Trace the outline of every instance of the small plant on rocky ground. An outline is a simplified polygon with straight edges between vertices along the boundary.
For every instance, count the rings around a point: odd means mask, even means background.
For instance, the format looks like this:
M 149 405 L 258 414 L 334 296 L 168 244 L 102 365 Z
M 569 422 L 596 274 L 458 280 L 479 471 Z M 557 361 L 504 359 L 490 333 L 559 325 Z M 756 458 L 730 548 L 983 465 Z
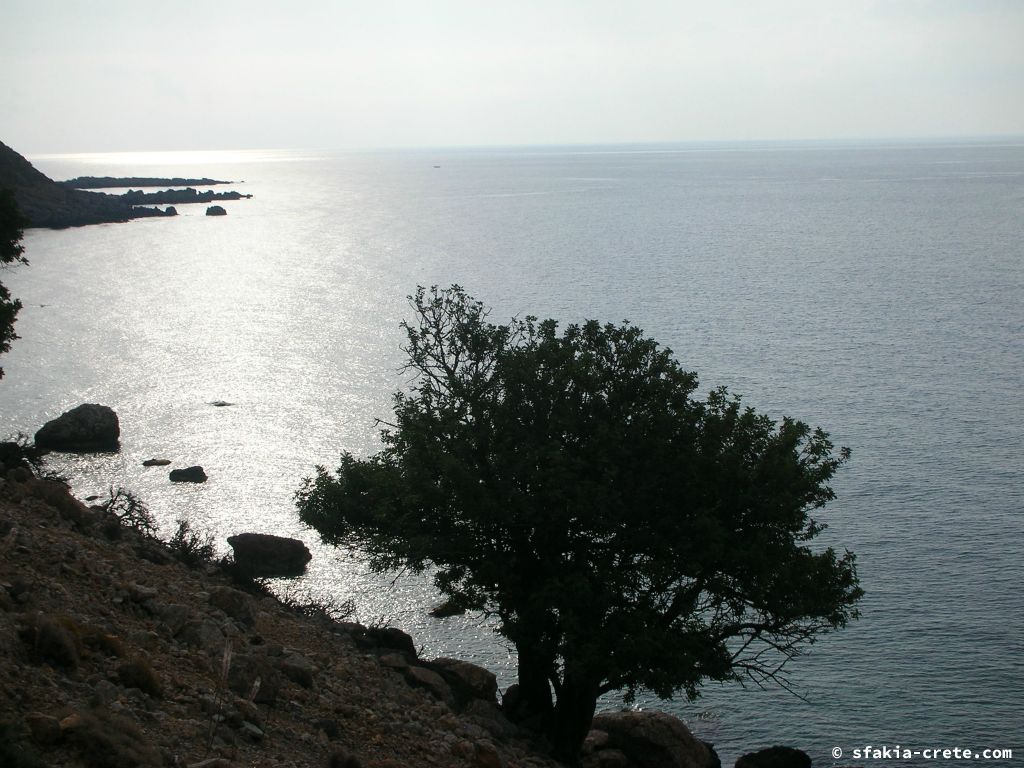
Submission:
M 153 698 L 163 698 L 163 687 L 157 674 L 148 661 L 142 658 L 136 658 L 120 665 L 117 670 L 118 680 L 127 688 L 137 688 Z
M 356 605 L 354 599 L 339 600 L 334 598 L 314 595 L 311 593 L 286 595 L 279 598 L 282 605 L 292 611 L 307 618 L 320 619 L 331 621 L 346 621 L 352 618 L 356 612 Z
M 69 670 L 73 670 L 78 667 L 82 651 L 80 640 L 82 629 L 71 617 L 52 615 L 40 615 L 33 618 L 21 634 L 23 640 L 31 647 L 33 655 L 38 661 Z
M 180 518 L 176 521 L 176 531 L 168 542 L 168 547 L 176 558 L 190 567 L 198 567 L 212 562 L 216 552 L 212 535 L 194 530 L 188 520 Z
M 46 466 L 44 458 L 49 451 L 36 447 L 29 435 L 19 432 L 8 439 L 8 442 L 15 444 L 19 450 L 21 459 L 29 466 L 34 476 L 41 479 L 53 481 L 68 485 L 69 481 L 66 476 Z
M 120 521 L 121 525 L 134 530 L 149 538 L 155 538 L 158 527 L 156 521 L 145 503 L 131 492 L 120 486 L 116 488 L 110 486 L 108 499 L 101 504 L 104 510 L 113 515 Z
M 224 646 L 219 674 L 216 683 L 214 698 L 216 703 L 211 710 L 208 726 L 208 735 L 206 745 L 206 754 L 210 753 L 217 730 L 217 726 L 225 719 L 224 711 L 228 692 L 228 683 L 230 675 L 233 653 L 232 639 L 227 638 Z M 254 699 L 260 684 L 260 678 L 257 677 L 249 697 L 250 702 Z

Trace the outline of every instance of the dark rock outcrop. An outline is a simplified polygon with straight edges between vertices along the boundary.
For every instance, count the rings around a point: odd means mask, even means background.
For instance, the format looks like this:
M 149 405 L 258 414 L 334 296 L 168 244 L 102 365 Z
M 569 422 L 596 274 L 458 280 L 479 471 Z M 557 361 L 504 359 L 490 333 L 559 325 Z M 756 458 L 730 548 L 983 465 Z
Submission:
M 654 711 L 629 711 L 598 714 L 593 720 L 591 733 L 588 739 L 592 745 L 603 744 L 585 757 L 584 765 L 601 765 L 600 752 L 607 750 L 613 750 L 626 756 L 630 768 L 712 768 L 718 759 L 713 750 L 693 735 L 682 721 L 666 713 Z
M 209 206 L 206 211 L 206 216 L 223 216 L 227 214 L 226 210 L 222 207 L 218 205 Z
M 811 768 L 811 758 L 804 752 L 796 748 L 781 746 L 775 746 L 746 754 L 740 757 L 735 764 L 735 768 Z
M 65 188 L 52 180 L 32 166 L 30 162 L 12 149 L 0 142 L 0 188 L 12 189 L 20 211 L 30 220 L 30 226 L 58 228 L 110 222 L 124 222 L 133 218 L 170 215 L 165 212 L 155 208 L 135 208 L 132 203 L 118 196 Z
M 466 661 L 452 658 L 443 657 L 432 660 L 431 666 L 440 672 L 452 686 L 474 698 L 496 703 L 497 683 L 495 674 L 484 668 Z
M 5 442 L 0 442 L 0 471 L 11 470 L 16 468 L 31 469 L 26 459 L 22 446 L 15 442 L 9 441 Z
M 203 483 L 208 479 L 206 474 L 201 466 L 198 465 L 185 468 L 171 470 L 169 477 L 171 482 Z
M 86 191 L 73 187 L 81 179 L 57 183 L 39 171 L 25 158 L 9 147 L 0 142 L 0 189 L 9 189 L 13 191 L 19 210 L 27 217 L 32 227 L 62 228 L 100 223 L 125 222 L 135 218 L 173 216 L 178 212 L 173 207 L 166 210 L 144 206 L 140 204 L 196 203 L 219 199 L 240 199 L 252 196 L 234 192 L 215 193 L 211 191 L 199 192 L 193 188 L 150 193 L 134 190 L 122 195 Z M 111 180 L 122 182 L 130 180 Z
M 47 423 L 36 432 L 34 442 L 39 448 L 67 452 L 81 452 L 114 451 L 118 450 L 120 432 L 118 418 L 115 412 L 109 407 L 96 404 L 82 404 Z
M 266 534 L 252 533 L 244 533 L 229 537 L 227 541 L 233 550 L 236 567 L 248 574 L 262 576 L 301 575 L 312 556 L 308 549 L 302 541 L 295 539 Z

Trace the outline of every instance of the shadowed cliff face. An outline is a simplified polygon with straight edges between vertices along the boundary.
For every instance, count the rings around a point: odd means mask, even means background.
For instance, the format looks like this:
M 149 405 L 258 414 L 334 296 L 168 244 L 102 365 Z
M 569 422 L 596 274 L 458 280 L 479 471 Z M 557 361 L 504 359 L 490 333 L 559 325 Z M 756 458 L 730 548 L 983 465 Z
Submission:
M 13 190 L 20 210 L 31 222 L 30 226 L 57 228 L 109 222 L 122 222 L 142 216 L 169 215 L 164 212 L 153 209 L 136 207 L 120 197 L 99 193 L 64 188 L 33 167 L 29 161 L 8 146 L 0 142 L 0 187 Z

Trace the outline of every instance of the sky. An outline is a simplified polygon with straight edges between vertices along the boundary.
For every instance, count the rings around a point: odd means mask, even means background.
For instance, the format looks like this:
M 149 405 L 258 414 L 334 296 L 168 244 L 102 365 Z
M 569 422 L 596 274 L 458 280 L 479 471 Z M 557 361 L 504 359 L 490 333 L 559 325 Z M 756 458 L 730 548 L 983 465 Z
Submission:
M 389 147 L 939 137 L 1024 135 L 1024 0 L 504 0 L 298 0 L 181 0 L 171 3 L 112 0 L 0 0 L 0 140 L 23 153 L 210 149 L 333 149 Z

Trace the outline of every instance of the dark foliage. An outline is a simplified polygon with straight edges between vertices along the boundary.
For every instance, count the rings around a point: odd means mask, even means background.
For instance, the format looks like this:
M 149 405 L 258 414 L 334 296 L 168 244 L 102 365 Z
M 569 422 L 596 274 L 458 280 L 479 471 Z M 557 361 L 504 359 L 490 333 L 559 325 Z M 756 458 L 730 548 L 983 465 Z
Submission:
M 216 553 L 213 535 L 193 530 L 189 521 L 185 519 L 177 519 L 175 532 L 168 542 L 168 547 L 173 555 L 180 561 L 193 568 L 208 564 L 212 562 Z
M 24 228 L 28 225 L 28 220 L 20 213 L 12 191 L 0 188 L 0 265 L 4 266 L 16 263 L 28 264 L 23 255 L 24 248 L 21 243 Z M 0 354 L 9 351 L 11 342 L 18 338 L 13 329 L 16 317 L 22 306 L 20 301 L 12 298 L 7 287 L 0 283 Z M 4 370 L 0 367 L 0 379 Z
M 66 730 L 66 739 L 75 747 L 79 757 L 88 768 L 135 768 L 162 765 L 161 757 L 136 724 L 127 718 L 101 708 L 97 708 L 89 712 L 79 713 Z
M 118 681 L 127 688 L 136 688 L 155 698 L 163 698 L 163 687 L 157 674 L 150 664 L 145 659 L 137 658 L 121 664 L 117 669 Z
M 10 723 L 4 722 L 0 724 L 0 765 L 4 768 L 46 768 L 46 765 L 31 748 L 24 745 L 17 728 Z
M 155 538 L 158 528 L 157 523 L 145 503 L 131 492 L 121 487 L 115 488 L 111 486 L 108 492 L 108 499 L 101 504 L 105 511 L 115 516 L 122 526 L 129 528 L 138 532 L 149 538 Z
M 23 638 L 31 644 L 34 655 L 39 661 L 72 671 L 78 667 L 81 654 L 80 629 L 69 617 L 40 616 L 28 628 Z
M 443 596 L 499 617 L 499 631 L 517 647 L 520 694 L 528 712 L 545 726 L 560 759 L 575 762 L 600 694 L 621 689 L 628 699 L 641 687 L 666 698 L 680 691 L 694 698 L 704 680 L 787 684 L 783 668 L 808 642 L 856 617 L 855 603 L 861 597 L 852 553 L 809 546 L 825 526 L 810 515 L 835 497 L 828 483 L 849 452 L 836 453 L 826 433 L 789 418 L 776 421 L 757 413 L 721 388 L 698 400 L 697 377 L 637 327 L 589 322 L 559 330 L 556 320 L 515 319 L 505 326 L 488 323 L 486 308 L 455 285 L 450 290 L 422 289 L 411 299 L 415 320 L 405 324 L 411 391 L 395 395 L 395 421 L 382 432 L 383 451 L 364 460 L 345 453 L 335 474 L 322 469 L 296 494 L 300 516 L 329 542 L 363 551 L 377 570 L 432 569 Z

